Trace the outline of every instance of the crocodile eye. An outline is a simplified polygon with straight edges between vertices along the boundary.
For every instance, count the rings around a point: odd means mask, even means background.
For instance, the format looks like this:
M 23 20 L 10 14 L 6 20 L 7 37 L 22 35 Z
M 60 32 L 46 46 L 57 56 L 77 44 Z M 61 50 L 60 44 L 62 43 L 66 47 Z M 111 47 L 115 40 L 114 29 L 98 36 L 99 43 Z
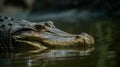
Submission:
M 46 30 L 45 26 L 41 25 L 35 25 L 35 26 L 37 30 L 42 32 L 45 31 L 46 31 Z
M 46 21 L 48 22 L 44 23 L 46 27 L 47 26 L 52 28 L 56 28 L 55 27 L 52 21 Z
M 76 38 L 81 38 L 81 35 L 77 35 Z
M 44 22 L 45 26 L 51 27 L 50 24 L 46 23 L 45 24 Z

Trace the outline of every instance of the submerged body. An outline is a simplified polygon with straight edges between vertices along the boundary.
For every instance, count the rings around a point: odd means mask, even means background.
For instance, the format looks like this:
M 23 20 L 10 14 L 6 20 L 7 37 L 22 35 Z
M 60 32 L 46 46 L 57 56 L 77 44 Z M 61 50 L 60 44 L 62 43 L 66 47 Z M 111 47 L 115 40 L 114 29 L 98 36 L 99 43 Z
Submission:
M 75 48 L 79 49 L 88 50 L 88 52 L 90 52 L 94 50 L 93 47 L 94 49 L 94 41 L 93 37 L 89 35 L 86 33 L 82 33 L 79 35 L 75 35 L 67 33 L 63 31 L 62 31 L 54 26 L 53 22 L 50 21 L 37 23 L 33 22 L 31 22 L 24 20 L 15 20 L 12 18 L 4 17 L 0 17 L 0 50 L 10 50 L 17 49 L 15 50 L 22 49 L 29 49 L 30 47 L 30 50 L 41 49 L 39 50 L 50 49 L 58 49 L 62 48 L 73 49 L 77 49 Z

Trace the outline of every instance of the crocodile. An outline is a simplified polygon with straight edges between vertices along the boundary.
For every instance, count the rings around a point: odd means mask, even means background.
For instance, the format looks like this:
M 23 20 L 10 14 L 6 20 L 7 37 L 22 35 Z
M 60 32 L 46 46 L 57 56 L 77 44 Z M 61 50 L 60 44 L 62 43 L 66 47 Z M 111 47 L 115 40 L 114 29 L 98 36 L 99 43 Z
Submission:
M 94 50 L 94 38 L 90 35 L 84 32 L 81 32 L 83 33 L 77 35 L 75 34 L 70 34 L 63 31 L 55 27 L 54 23 L 52 21 L 38 22 L 31 22 L 26 20 L 20 19 L 16 19 L 9 17 L 3 16 L 5 17 L 1 16 L 0 17 L 0 50 L 3 51 L 7 51 L 24 50 L 40 50 L 42 51 L 46 49 L 77 49 L 88 50 L 86 51 L 90 52 Z

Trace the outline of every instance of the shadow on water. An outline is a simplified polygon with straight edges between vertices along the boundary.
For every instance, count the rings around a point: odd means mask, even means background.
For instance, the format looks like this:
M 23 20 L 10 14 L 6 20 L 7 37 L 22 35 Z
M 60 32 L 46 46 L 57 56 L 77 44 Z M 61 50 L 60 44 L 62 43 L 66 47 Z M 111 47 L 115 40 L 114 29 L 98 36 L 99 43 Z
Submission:
M 113 23 L 114 20 L 109 19 L 95 20 L 89 20 L 89 19 L 85 21 L 70 22 L 63 22 L 59 21 L 61 20 L 55 21 L 56 28 L 57 27 L 67 32 L 75 34 L 80 34 L 82 32 L 86 32 L 91 35 L 95 38 L 95 46 L 96 48 L 94 52 L 89 55 L 84 53 L 84 51 L 74 50 L 47 50 L 41 53 L 42 52 L 33 52 L 15 53 L 1 53 L 0 56 L 0 67 L 69 67 L 67 66 L 72 67 L 117 67 L 117 66 L 119 67 L 118 62 L 119 64 L 119 56 L 120 50 L 118 49 L 119 47 L 118 43 L 119 44 L 118 38 L 119 31 L 116 29 L 119 27 L 118 22 L 117 20 L 116 23 Z

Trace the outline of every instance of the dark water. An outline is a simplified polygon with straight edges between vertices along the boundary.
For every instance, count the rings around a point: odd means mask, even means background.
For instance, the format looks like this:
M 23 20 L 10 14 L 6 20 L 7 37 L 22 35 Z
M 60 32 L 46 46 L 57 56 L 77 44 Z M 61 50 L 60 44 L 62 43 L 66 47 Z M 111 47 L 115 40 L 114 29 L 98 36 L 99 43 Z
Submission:
M 75 50 L 47 50 L 43 52 L 36 51 L 32 52 L 22 52 L 18 53 L 14 52 L 4 53 L 0 53 L 0 67 L 119 67 L 118 62 L 119 64 L 119 55 L 120 51 L 118 47 L 119 47 L 119 43 L 118 39 L 119 29 L 118 31 L 119 26 L 118 21 L 111 20 L 112 19 L 90 20 L 89 19 L 85 21 L 80 20 L 80 21 L 67 22 L 55 21 L 56 23 L 55 22 L 56 27 L 57 27 L 67 32 L 75 34 L 80 34 L 81 32 L 85 32 L 91 35 L 95 38 L 95 51 L 89 54 L 87 54 L 83 51 Z M 114 23 L 112 22 L 114 21 Z

